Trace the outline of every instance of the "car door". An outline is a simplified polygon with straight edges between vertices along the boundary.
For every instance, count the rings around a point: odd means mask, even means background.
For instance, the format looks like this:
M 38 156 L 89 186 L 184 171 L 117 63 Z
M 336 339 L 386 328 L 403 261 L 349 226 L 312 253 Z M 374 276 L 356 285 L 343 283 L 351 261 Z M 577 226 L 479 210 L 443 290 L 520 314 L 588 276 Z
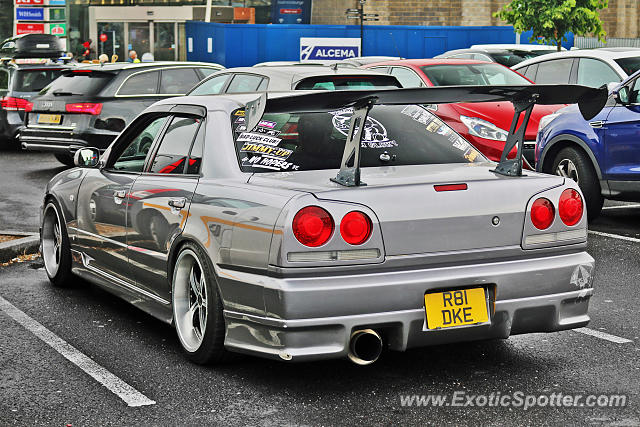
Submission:
M 604 126 L 604 152 L 605 156 L 604 163 L 605 178 L 610 181 L 610 186 L 613 190 L 619 186 L 611 181 L 631 181 L 640 180 L 640 78 L 636 79 L 626 85 L 629 89 L 629 105 L 616 104 L 611 110 L 605 122 L 599 125 Z
M 204 139 L 204 111 L 200 114 L 192 114 L 197 108 L 184 106 L 184 111 L 190 111 L 172 115 L 162 137 L 156 143 L 145 170 L 134 182 L 130 194 L 129 216 L 131 226 L 127 231 L 128 256 L 130 261 L 132 274 L 137 286 L 165 300 L 169 300 L 169 282 L 167 278 L 167 263 L 172 240 L 181 233 L 188 218 L 190 204 L 198 182 Z
M 78 250 L 84 254 L 83 261 L 86 267 L 96 272 L 130 282 L 126 236 L 130 223 L 127 218 L 127 207 L 130 202 L 129 194 L 133 183 L 142 172 L 149 148 L 160 133 L 167 121 L 166 115 L 148 115 L 138 119 L 125 131 L 112 148 L 104 167 L 97 169 L 90 169 L 83 180 L 78 193 L 77 208 L 76 241 Z

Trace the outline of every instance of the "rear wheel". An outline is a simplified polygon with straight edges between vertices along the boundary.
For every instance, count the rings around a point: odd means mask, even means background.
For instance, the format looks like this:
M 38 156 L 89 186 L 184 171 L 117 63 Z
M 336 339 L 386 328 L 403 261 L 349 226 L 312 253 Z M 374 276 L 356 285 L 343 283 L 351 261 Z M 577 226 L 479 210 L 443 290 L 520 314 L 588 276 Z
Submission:
M 178 337 L 186 356 L 195 363 L 202 364 L 216 363 L 222 361 L 226 355 L 224 344 L 225 325 L 222 312 L 223 308 L 219 297 L 212 267 L 207 255 L 197 245 L 190 243 L 186 243 L 179 253 L 176 259 L 172 283 L 172 301 L 174 322 Z
M 42 255 L 44 262 L 46 272 L 52 284 L 60 287 L 68 285 L 71 277 L 71 255 L 69 239 L 62 217 L 60 210 L 55 202 L 51 201 L 47 203 L 44 211 L 41 238 Z
M 587 208 L 588 219 L 592 220 L 599 216 L 604 200 L 597 175 L 591 162 L 584 152 L 573 147 L 566 147 L 559 151 L 554 160 L 553 167 L 553 173 L 572 179 L 578 184 L 584 195 Z
M 54 157 L 60 162 L 67 166 L 74 166 L 74 160 L 72 156 L 65 154 L 58 153 L 54 153 Z

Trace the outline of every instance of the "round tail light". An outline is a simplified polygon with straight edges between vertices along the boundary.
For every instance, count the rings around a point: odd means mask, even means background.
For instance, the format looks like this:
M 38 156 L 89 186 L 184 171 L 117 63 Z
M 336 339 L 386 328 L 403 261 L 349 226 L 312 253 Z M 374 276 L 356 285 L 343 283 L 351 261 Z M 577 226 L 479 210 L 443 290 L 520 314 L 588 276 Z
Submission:
M 353 211 L 346 214 L 343 218 L 340 225 L 340 232 L 342 237 L 348 244 L 355 245 L 359 245 L 367 241 L 371 235 L 372 229 L 372 223 L 369 217 L 364 213 L 357 211 Z
M 299 242 L 306 246 L 313 247 L 317 247 L 322 245 L 328 241 L 332 234 L 334 229 L 334 221 L 330 214 L 325 210 L 316 206 L 309 206 L 300 210 L 294 217 L 292 226 L 294 235 Z
M 532 204 L 531 211 L 531 220 L 534 226 L 538 229 L 543 230 L 548 228 L 552 223 L 554 219 L 555 214 L 555 210 L 553 205 L 551 201 L 545 198 L 539 198 Z
M 583 213 L 583 202 L 579 193 L 573 189 L 567 189 L 562 192 L 559 201 L 559 205 L 558 207 L 559 215 L 564 224 L 568 226 L 572 226 L 578 223 L 582 217 Z

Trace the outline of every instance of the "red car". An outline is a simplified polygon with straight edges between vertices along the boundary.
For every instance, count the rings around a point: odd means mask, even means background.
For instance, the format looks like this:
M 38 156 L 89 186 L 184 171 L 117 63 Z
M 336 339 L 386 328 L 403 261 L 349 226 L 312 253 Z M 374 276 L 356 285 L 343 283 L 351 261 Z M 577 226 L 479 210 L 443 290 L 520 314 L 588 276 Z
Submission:
M 532 82 L 513 70 L 496 63 L 483 61 L 452 59 L 411 59 L 382 62 L 362 66 L 366 68 L 386 72 L 396 77 L 404 87 L 419 87 L 465 85 L 513 85 L 532 84 Z M 435 113 L 491 160 L 499 161 L 514 113 L 513 105 L 509 102 L 489 102 L 485 103 L 475 103 L 443 104 L 430 106 Z M 535 105 L 526 130 L 524 146 L 524 156 L 530 164 L 534 164 L 535 141 L 539 122 L 542 117 L 553 113 L 563 106 Z

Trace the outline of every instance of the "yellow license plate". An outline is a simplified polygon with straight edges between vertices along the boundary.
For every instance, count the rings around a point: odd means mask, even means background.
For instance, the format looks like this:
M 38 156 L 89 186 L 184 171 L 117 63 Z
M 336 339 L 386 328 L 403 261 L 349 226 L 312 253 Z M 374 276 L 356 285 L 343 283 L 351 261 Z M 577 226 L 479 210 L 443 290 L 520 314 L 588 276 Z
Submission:
M 484 288 L 470 288 L 472 289 L 455 290 L 440 292 L 429 293 L 425 294 L 425 305 L 428 329 L 436 329 L 484 323 L 489 320 L 488 316 L 487 301 Z
M 37 122 L 39 123 L 54 124 L 60 124 L 62 116 L 58 114 L 38 114 L 37 118 Z

